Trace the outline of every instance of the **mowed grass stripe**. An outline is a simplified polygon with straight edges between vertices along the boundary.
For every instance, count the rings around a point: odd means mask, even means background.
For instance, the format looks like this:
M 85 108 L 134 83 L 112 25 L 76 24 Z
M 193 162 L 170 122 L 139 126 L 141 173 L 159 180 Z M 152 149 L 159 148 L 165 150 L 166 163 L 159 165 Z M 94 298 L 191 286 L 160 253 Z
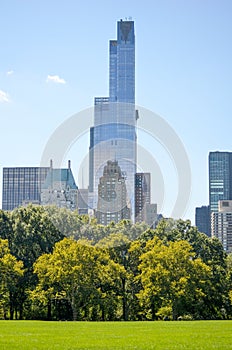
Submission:
M 116 349 L 141 350 L 145 349 L 166 350 L 180 350 L 185 349 L 192 350 L 212 350 L 216 349 L 227 350 L 232 349 L 232 321 L 200 321 L 186 322 L 182 321 L 178 322 L 51 322 L 29 321 L 0 321 L 0 350 L 38 350 L 42 349 L 51 350 L 99 349 Z

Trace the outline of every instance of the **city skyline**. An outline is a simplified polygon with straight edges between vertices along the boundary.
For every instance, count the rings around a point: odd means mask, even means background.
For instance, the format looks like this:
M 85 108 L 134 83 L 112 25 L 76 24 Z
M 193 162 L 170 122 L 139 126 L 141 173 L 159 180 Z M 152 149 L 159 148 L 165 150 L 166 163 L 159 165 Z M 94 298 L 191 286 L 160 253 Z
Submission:
M 40 1 L 40 4 L 13 1 L 2 5 L 0 26 L 3 33 L 1 65 L 0 72 L 1 157 L 0 161 L 2 182 L 2 168 L 12 166 L 39 166 L 41 155 L 47 141 L 54 130 L 69 116 L 94 104 L 93 96 L 100 95 L 105 96 L 107 91 L 108 39 L 114 36 L 115 30 L 114 23 L 128 13 L 136 23 L 136 60 L 137 82 L 136 103 L 141 105 L 163 116 L 176 132 L 184 143 L 192 168 L 192 196 L 189 208 L 185 216 L 194 222 L 195 207 L 208 204 L 208 172 L 207 159 L 210 151 L 231 151 L 230 134 L 231 116 L 230 93 L 230 82 L 232 78 L 230 36 L 232 29 L 230 18 L 232 4 L 228 1 L 217 2 L 175 1 L 160 1 L 149 3 L 148 7 L 129 2 L 118 7 L 112 14 L 111 5 L 103 1 L 93 5 L 90 14 L 88 4 L 77 5 L 73 0 L 68 2 L 69 6 L 61 3 Z M 168 216 L 170 212 L 168 205 L 172 200 L 171 194 L 174 172 L 169 163 L 162 168 L 165 183 L 167 208 L 164 205 L 164 215 Z M 78 165 L 81 161 L 79 150 L 74 148 L 67 156 L 76 167 L 74 174 L 77 179 Z M 163 159 L 159 146 L 153 148 L 158 163 L 162 165 Z M 153 193 L 155 186 L 155 179 L 152 175 Z M 86 149 L 88 149 L 88 137 L 86 137 Z M 77 15 L 79 20 L 75 21 Z

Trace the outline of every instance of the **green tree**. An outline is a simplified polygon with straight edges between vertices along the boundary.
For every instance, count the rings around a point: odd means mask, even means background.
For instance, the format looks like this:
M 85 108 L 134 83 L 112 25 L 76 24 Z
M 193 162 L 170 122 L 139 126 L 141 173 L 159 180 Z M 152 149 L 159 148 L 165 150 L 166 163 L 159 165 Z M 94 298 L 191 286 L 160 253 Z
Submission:
M 172 242 L 183 240 L 187 241 L 192 247 L 198 258 L 202 259 L 203 262 L 211 268 L 212 272 L 210 279 L 212 287 L 209 289 L 204 302 L 204 307 L 201 308 L 199 317 L 206 318 L 219 318 L 224 317 L 224 310 L 227 309 L 228 301 L 228 287 L 226 275 L 226 254 L 223 250 L 222 244 L 215 238 L 208 238 L 205 233 L 200 233 L 196 227 L 191 225 L 190 220 L 183 220 L 163 219 L 158 225 L 155 230 L 149 230 L 149 232 L 142 236 L 144 241 L 151 239 L 156 236 L 165 244 Z
M 15 300 L 17 297 L 17 303 L 19 310 L 19 318 L 22 319 L 25 308 L 25 303 L 27 299 L 27 290 L 32 289 L 36 284 L 36 279 L 33 275 L 33 264 L 37 259 L 41 255 L 52 251 L 55 243 L 64 237 L 62 233 L 55 227 L 50 219 L 47 211 L 41 206 L 36 206 L 30 205 L 27 207 L 21 207 L 17 208 L 11 213 L 12 233 L 9 239 L 9 244 L 11 252 L 17 259 L 23 261 L 25 272 L 21 279 L 19 288 Z M 27 302 L 27 307 L 30 308 L 30 305 Z M 27 312 L 30 313 L 30 309 Z
M 132 276 L 129 272 L 128 257 L 128 250 L 130 246 L 130 241 L 127 236 L 121 233 L 112 233 L 98 242 L 97 247 L 101 247 L 106 249 L 109 253 L 112 260 L 119 264 L 124 268 L 126 273 L 121 275 L 121 284 L 120 293 L 122 297 L 122 320 L 128 320 L 129 307 L 128 303 L 130 298 L 129 296 L 130 292 L 130 284 Z M 121 221 L 122 225 L 129 224 L 130 226 L 130 222 L 125 220 L 125 222 Z M 117 225 L 113 226 L 114 227 Z
M 1 210 L 0 211 L 0 238 L 5 239 L 10 239 L 12 232 L 12 228 L 11 224 L 10 215 L 8 212 Z
M 17 292 L 19 281 L 24 272 L 23 268 L 23 264 L 21 261 L 17 261 L 15 257 L 11 253 L 10 255 L 10 250 L 8 246 L 8 241 L 6 240 L 0 239 L 0 313 L 5 319 L 7 316 L 7 311 L 9 311 L 10 319 L 13 319 L 14 311 L 14 297 Z
M 79 215 L 77 210 L 73 211 L 70 210 L 66 208 L 59 208 L 53 205 L 48 205 L 50 206 L 45 206 L 43 207 L 44 209 L 47 213 L 50 220 L 55 228 L 57 228 L 62 235 L 68 237 L 75 237 L 75 239 L 79 239 L 80 237 L 80 230 L 84 223 L 81 216 Z
M 176 223 L 176 227 L 175 232 L 179 239 L 185 239 L 190 243 L 194 250 L 197 257 L 201 258 L 203 262 L 211 268 L 212 272 L 210 279 L 211 283 L 211 287 L 208 291 L 204 301 L 204 307 L 200 308 L 202 318 L 224 318 L 228 303 L 228 286 L 226 276 L 226 254 L 220 241 L 216 238 L 210 238 L 203 233 L 200 233 L 196 227 L 192 226 L 189 220 L 185 221 L 179 219 Z
M 84 245 L 80 242 L 65 238 L 65 239 L 57 243 L 52 254 L 46 254 L 41 256 L 34 265 L 34 271 L 37 275 L 39 280 L 37 291 L 41 290 L 43 297 L 48 299 L 55 298 L 66 298 L 71 306 L 74 320 L 91 318 L 90 313 L 95 309 L 100 308 L 105 318 L 106 306 L 109 293 L 115 297 L 116 285 L 120 279 L 120 275 L 125 271 L 117 264 L 110 260 L 110 257 L 105 252 L 90 245 Z
M 232 253 L 231 253 L 229 254 L 228 254 L 226 262 L 227 262 L 227 274 L 228 292 L 228 296 L 229 304 L 228 311 L 230 319 L 232 316 Z
M 30 205 L 27 207 L 22 207 L 15 209 L 12 213 L 12 225 L 13 231 L 10 244 L 11 251 L 16 257 L 24 262 L 25 268 L 32 268 L 33 264 L 41 254 L 51 252 L 55 243 L 60 240 L 64 238 L 64 235 L 59 231 L 58 227 L 55 227 L 46 210 L 41 206 L 36 206 Z
M 129 299 L 129 319 L 134 320 L 141 320 L 142 318 L 142 308 L 138 300 L 137 296 L 140 291 L 142 288 L 141 280 L 137 277 L 140 273 L 139 267 L 140 263 L 140 258 L 145 251 L 146 243 L 144 245 L 144 241 L 143 238 L 132 242 L 128 251 L 128 271 L 130 275 L 130 295 L 128 299 Z
M 120 233 L 127 237 L 130 240 L 134 240 L 138 238 L 147 228 L 148 230 L 148 225 L 144 223 L 137 223 L 133 224 L 130 220 L 122 219 L 119 223 L 115 224 L 116 223 L 112 222 L 107 226 L 105 228 L 105 237 L 110 235 L 111 234 L 116 234 Z
M 177 320 L 177 317 L 189 312 L 195 307 L 196 303 L 202 306 L 206 293 L 207 285 L 211 272 L 210 268 L 205 264 L 199 258 L 195 259 L 195 254 L 192 250 L 192 248 L 188 242 L 184 241 L 171 242 L 167 245 L 163 244 L 161 240 L 156 237 L 146 244 L 147 252 L 141 256 L 141 263 L 139 267 L 141 273 L 139 277 L 141 279 L 142 289 L 139 293 L 138 296 L 146 312 L 147 317 L 156 318 L 156 314 L 160 308 L 169 306 L 172 311 L 172 318 Z

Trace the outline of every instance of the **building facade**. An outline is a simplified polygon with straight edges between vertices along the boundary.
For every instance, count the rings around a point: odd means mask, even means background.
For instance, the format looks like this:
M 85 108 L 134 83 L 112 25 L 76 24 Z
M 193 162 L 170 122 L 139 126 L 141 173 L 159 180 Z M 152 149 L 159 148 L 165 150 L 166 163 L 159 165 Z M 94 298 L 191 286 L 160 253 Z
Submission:
M 224 250 L 228 253 L 232 253 L 232 200 L 223 200 L 218 202 L 218 212 L 212 212 L 211 217 L 211 228 L 212 236 L 216 237 L 219 239 L 223 246 Z
M 206 234 L 206 235 L 210 237 L 211 235 L 211 222 L 210 207 L 208 206 L 204 206 L 200 207 L 197 207 L 195 211 L 195 224 L 199 231 Z
M 117 161 L 125 180 L 128 198 L 131 204 L 132 212 L 134 211 L 134 176 L 136 172 L 137 154 L 136 118 L 137 114 L 135 110 L 135 46 L 134 21 L 124 21 L 122 20 L 117 23 L 117 40 L 111 40 L 109 44 L 109 97 L 96 97 L 94 103 L 94 125 L 90 130 L 89 165 L 89 189 L 91 201 L 90 207 L 96 208 L 98 200 L 98 188 L 99 180 L 102 175 L 105 166 L 108 160 Z
M 232 200 L 232 152 L 221 152 L 215 151 L 217 152 L 210 152 L 209 155 L 209 198 L 210 212 L 218 212 L 218 202 L 221 200 Z
M 159 215 L 157 212 L 157 204 L 155 203 L 149 203 L 151 204 L 146 203 L 145 208 L 146 208 L 145 215 L 145 221 L 150 227 L 155 228 L 160 220 L 162 219 L 162 215 Z
M 71 210 L 75 210 L 78 206 L 77 202 L 78 198 L 78 186 L 77 188 L 72 172 L 71 167 L 71 163 L 69 160 L 68 164 L 68 168 L 61 169 L 57 169 L 52 167 L 52 162 L 49 170 L 46 177 L 41 189 L 41 205 L 54 205 L 60 208 L 66 208 Z
M 127 191 L 124 177 L 123 177 L 120 166 L 119 166 L 117 161 L 108 161 L 104 168 L 103 175 L 100 179 L 98 187 L 98 202 L 96 214 L 96 218 L 100 224 L 107 225 L 112 221 L 116 223 L 123 219 L 130 219 L 130 209 L 127 202 Z
M 146 204 L 150 204 L 151 202 L 151 182 L 150 177 L 151 179 L 150 173 L 136 173 L 135 176 L 135 222 L 145 222 L 146 220 Z
M 151 174 L 149 173 L 136 173 L 135 176 L 135 222 L 143 222 L 147 223 L 150 227 L 155 227 L 160 219 L 161 219 L 160 215 L 158 215 L 157 210 L 157 204 L 155 203 L 151 203 Z
M 2 210 L 12 210 L 22 205 L 25 205 L 29 203 L 37 204 L 41 204 L 41 189 L 46 177 L 50 167 L 9 167 L 7 168 L 3 168 L 3 176 L 2 199 Z
M 88 214 L 88 189 L 78 189 L 78 212 L 80 215 L 84 215 Z

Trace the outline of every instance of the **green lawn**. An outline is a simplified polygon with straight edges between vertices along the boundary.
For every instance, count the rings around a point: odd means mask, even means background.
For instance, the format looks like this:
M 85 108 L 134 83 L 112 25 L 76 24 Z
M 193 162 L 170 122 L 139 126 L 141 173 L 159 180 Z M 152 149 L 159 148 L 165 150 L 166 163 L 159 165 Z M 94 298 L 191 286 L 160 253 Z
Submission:
M 177 350 L 186 349 L 207 350 L 222 349 L 227 350 L 232 349 L 232 321 L 200 321 L 186 322 L 182 321 L 176 322 L 91 322 L 51 322 L 29 321 L 0 321 L 0 350 L 37 350 L 41 349 L 52 350 L 96 349 L 135 349 L 139 350 L 146 349 L 168 350 L 179 349 Z

